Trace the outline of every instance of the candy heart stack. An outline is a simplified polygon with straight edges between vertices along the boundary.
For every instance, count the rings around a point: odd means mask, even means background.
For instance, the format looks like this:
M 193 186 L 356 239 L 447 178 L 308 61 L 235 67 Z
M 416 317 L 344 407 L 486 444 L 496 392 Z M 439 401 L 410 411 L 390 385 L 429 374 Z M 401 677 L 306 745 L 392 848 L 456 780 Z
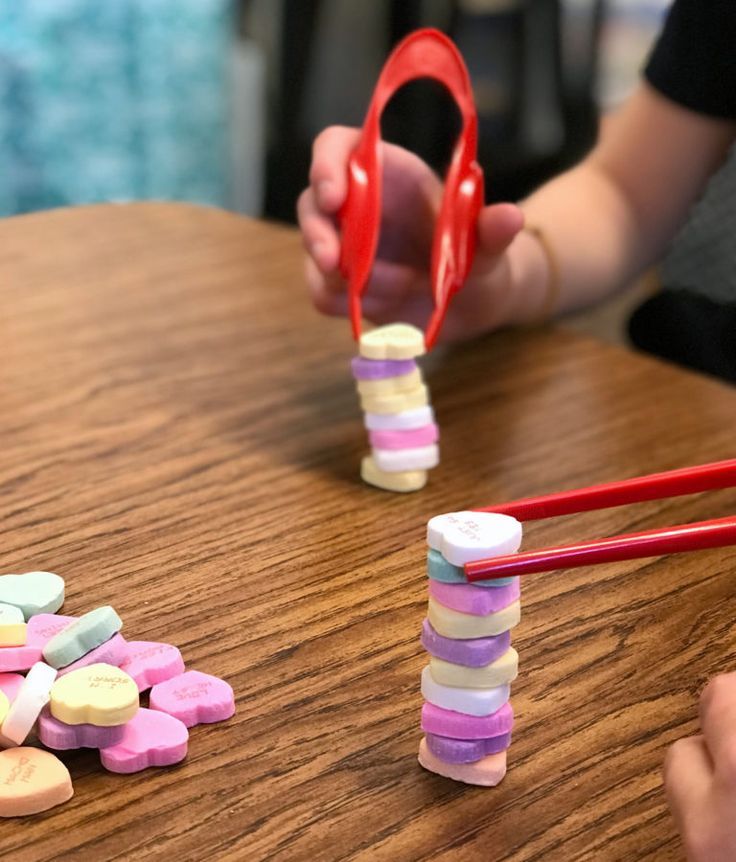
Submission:
M 468 784 L 494 786 L 502 780 L 506 772 L 506 751 L 511 741 L 513 713 L 510 703 L 510 685 L 518 672 L 518 655 L 510 644 L 510 630 L 520 621 L 520 586 L 518 577 L 467 583 L 462 566 L 467 562 L 517 552 L 522 536 L 521 523 L 506 515 L 472 512 L 458 512 L 435 516 L 427 525 L 429 594 L 428 615 L 423 624 L 421 642 L 431 659 L 422 672 L 421 689 L 424 702 L 420 724 L 425 734 L 419 749 L 419 762 L 427 770 Z
M 421 331 L 407 324 L 391 324 L 362 334 L 359 344 L 359 355 L 352 360 L 352 371 L 360 398 L 372 449 L 371 454 L 362 458 L 361 477 L 367 483 L 386 490 L 408 492 L 421 489 L 427 482 L 427 471 L 439 463 L 438 430 L 420 368 L 414 360 L 425 352 L 424 338 Z
M 111 606 L 99 607 L 77 618 L 55 614 L 64 602 L 64 580 L 52 573 L 37 572 L 0 577 L 0 750 L 0 818 L 33 814 L 67 801 L 74 794 L 68 768 L 51 753 L 25 744 L 34 729 L 41 744 L 51 750 L 98 748 L 102 766 L 110 772 L 133 773 L 151 766 L 167 766 L 183 761 L 188 751 L 189 726 L 225 720 L 235 713 L 233 689 L 223 680 L 195 670 L 186 670 L 180 651 L 170 644 L 142 641 L 126 641 L 120 633 L 122 620 Z M 149 708 L 140 706 L 140 693 L 150 689 Z

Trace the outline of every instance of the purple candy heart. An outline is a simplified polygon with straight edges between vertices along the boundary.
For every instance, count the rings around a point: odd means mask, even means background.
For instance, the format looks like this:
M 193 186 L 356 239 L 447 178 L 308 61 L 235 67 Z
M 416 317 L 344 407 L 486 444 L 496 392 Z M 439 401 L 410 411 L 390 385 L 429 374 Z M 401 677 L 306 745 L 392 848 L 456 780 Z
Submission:
M 505 703 L 495 712 L 485 716 L 474 716 L 442 708 L 425 701 L 422 708 L 421 719 L 421 727 L 424 732 L 438 736 L 449 737 L 457 739 L 474 740 L 493 737 L 508 733 L 512 730 L 514 722 L 513 708 L 509 702 Z
M 38 736 L 43 745 L 54 750 L 64 750 L 84 748 L 101 748 L 118 743 L 123 737 L 125 725 L 110 727 L 100 727 L 90 724 L 68 725 L 51 716 L 50 711 L 46 707 L 38 718 Z
M 414 359 L 402 360 L 371 360 L 357 355 L 351 361 L 352 375 L 357 380 L 374 380 L 391 378 L 408 374 L 418 367 Z
M 507 733 L 488 738 L 473 740 L 462 740 L 439 736 L 428 733 L 425 738 L 427 746 L 434 755 L 447 763 L 469 763 L 478 761 L 489 755 L 496 754 L 506 750 L 511 742 L 511 734 Z
M 421 643 L 425 650 L 433 656 L 450 662 L 468 667 L 481 667 L 491 663 L 502 656 L 510 648 L 511 638 L 511 631 L 506 631 L 496 636 L 463 640 L 447 638 L 437 633 L 430 624 L 429 620 L 425 618 L 422 626 Z
M 446 607 L 467 614 L 483 616 L 501 610 L 519 599 L 520 593 L 519 579 L 513 583 L 496 588 L 478 587 L 471 584 L 456 584 L 443 582 L 430 579 L 428 584 L 430 596 Z

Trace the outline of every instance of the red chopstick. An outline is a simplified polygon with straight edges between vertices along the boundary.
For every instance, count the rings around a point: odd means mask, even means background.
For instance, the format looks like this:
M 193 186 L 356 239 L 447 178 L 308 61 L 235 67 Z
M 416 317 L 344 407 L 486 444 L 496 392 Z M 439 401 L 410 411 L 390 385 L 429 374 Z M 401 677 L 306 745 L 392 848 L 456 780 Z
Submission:
M 508 514 L 522 521 L 540 519 L 676 496 L 736 486 L 736 459 L 727 460 L 578 489 L 536 497 L 522 499 L 506 504 L 485 507 L 475 510 Z
M 736 545 L 736 517 L 731 517 L 589 541 L 584 543 L 525 552 L 465 563 L 465 574 L 469 582 L 571 568 L 731 545 Z
M 613 562 L 709 548 L 736 545 L 736 515 L 725 518 L 628 534 L 566 546 L 548 548 L 470 562 L 464 566 L 468 582 Z M 736 486 L 736 458 L 723 461 L 532 498 L 527 498 L 503 505 L 486 507 L 476 510 L 508 514 L 522 521 L 538 519 Z

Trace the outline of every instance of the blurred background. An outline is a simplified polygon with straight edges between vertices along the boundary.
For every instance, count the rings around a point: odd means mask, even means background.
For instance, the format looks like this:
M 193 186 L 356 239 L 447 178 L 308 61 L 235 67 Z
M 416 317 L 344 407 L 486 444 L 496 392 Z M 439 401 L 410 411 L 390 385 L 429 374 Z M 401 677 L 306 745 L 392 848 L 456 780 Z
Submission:
M 0 0 L 0 214 L 7 216 L 45 208 L 91 202 L 154 199 L 194 201 L 279 220 L 293 221 L 295 199 L 305 183 L 312 138 L 327 124 L 360 124 L 377 74 L 392 44 L 416 27 L 431 25 L 446 31 L 457 42 L 471 70 L 480 115 L 481 153 L 490 199 L 515 199 L 575 160 L 591 145 L 600 113 L 613 109 L 631 88 L 664 14 L 665 0 L 359 0 L 69 0 Z M 456 132 L 454 105 L 439 87 L 421 81 L 402 90 L 385 113 L 384 136 L 417 151 L 442 171 Z
M 258 0 L 0 0 L 0 217 L 95 201 L 176 200 L 217 206 L 256 217 L 293 223 L 296 198 L 306 183 L 312 139 L 328 124 L 360 124 L 381 66 L 394 43 L 416 27 L 435 26 L 452 36 L 466 59 L 474 87 L 480 122 L 480 161 L 486 173 L 487 200 L 515 200 L 580 158 L 593 142 L 598 124 L 630 93 L 663 20 L 669 0 Z M 440 86 L 422 81 L 410 84 L 394 97 L 383 117 L 383 137 L 413 149 L 442 173 L 459 127 L 454 104 Z M 567 323 L 613 341 L 622 341 L 625 318 L 650 288 L 643 287 Z

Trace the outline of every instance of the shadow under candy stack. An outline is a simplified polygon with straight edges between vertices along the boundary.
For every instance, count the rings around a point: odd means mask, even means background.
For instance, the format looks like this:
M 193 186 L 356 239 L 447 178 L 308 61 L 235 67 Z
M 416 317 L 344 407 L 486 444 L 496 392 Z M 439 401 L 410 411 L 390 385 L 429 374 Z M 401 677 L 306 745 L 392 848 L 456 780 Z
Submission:
M 359 393 L 372 448 L 371 454 L 364 457 L 361 466 L 361 477 L 367 483 L 386 490 L 404 493 L 419 490 L 427 483 L 427 471 L 439 463 L 438 430 L 429 401 L 429 393 L 415 358 L 425 352 L 424 334 L 409 324 L 391 324 L 363 334 L 360 339 L 359 355 L 352 360 L 352 371 Z
M 518 577 L 514 577 L 468 583 L 463 570 L 464 563 L 517 552 L 521 544 L 522 526 L 517 520 L 506 515 L 468 511 L 440 515 L 431 519 L 427 525 L 429 602 L 428 615 L 423 624 L 421 642 L 431 659 L 422 672 L 421 689 L 424 702 L 420 724 L 425 735 L 420 744 L 418 761 L 427 770 L 467 784 L 494 786 L 504 778 L 514 717 L 510 702 L 510 684 L 518 674 L 518 654 L 511 646 L 510 630 L 520 621 L 520 585 Z

